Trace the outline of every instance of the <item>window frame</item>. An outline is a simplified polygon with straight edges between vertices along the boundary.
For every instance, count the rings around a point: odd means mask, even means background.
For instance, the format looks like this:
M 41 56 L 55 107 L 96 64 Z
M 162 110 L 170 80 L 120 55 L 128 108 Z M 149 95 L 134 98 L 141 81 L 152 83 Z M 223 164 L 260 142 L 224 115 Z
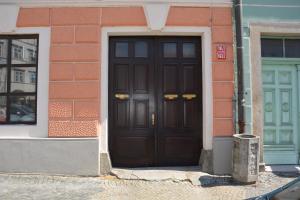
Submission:
M 261 45 L 261 50 L 260 54 L 262 58 L 266 58 L 279 59 L 300 59 L 300 57 L 286 57 L 286 43 L 285 45 L 286 40 L 291 40 L 295 39 L 296 40 L 300 40 L 300 37 L 298 36 L 283 36 L 279 35 L 275 36 L 266 35 L 262 35 L 260 38 L 260 43 L 262 46 L 262 40 L 265 39 L 269 39 L 282 40 L 283 55 L 280 57 L 273 57 L 263 56 L 262 53 L 262 47 Z
M 6 121 L 4 122 L 0 122 L 0 126 L 3 125 L 14 125 L 18 124 L 29 125 L 36 125 L 37 123 L 37 104 L 38 92 L 37 94 L 38 86 L 38 75 L 39 47 L 39 35 L 37 34 L 18 34 L 14 35 L 0 35 L 0 39 L 5 39 L 8 41 L 7 50 L 7 57 L 6 64 L 0 64 L 0 68 L 6 68 L 7 70 L 7 81 L 6 92 L 4 92 L 0 93 L 0 96 L 6 97 Z M 11 97 L 13 96 L 33 96 L 35 97 L 34 104 L 35 102 L 34 113 L 34 120 L 32 121 L 11 121 L 10 116 L 10 109 Z M 19 39 L 35 39 L 37 40 L 36 47 L 36 59 L 34 63 L 26 64 L 13 64 L 12 61 L 13 57 L 12 56 L 12 42 L 13 40 L 17 40 Z M 14 93 L 9 90 L 11 90 L 13 67 L 22 68 L 34 67 L 36 70 L 35 91 L 33 92 L 22 92 Z M 24 79 L 26 78 L 24 75 Z

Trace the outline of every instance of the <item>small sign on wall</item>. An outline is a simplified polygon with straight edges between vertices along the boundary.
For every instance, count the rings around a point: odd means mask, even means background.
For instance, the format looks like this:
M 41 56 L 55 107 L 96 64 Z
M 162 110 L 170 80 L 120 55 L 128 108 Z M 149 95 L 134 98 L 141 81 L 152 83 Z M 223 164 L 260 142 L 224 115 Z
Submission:
M 222 44 L 218 44 L 216 48 L 216 51 L 217 59 L 222 60 L 226 59 L 226 46 Z

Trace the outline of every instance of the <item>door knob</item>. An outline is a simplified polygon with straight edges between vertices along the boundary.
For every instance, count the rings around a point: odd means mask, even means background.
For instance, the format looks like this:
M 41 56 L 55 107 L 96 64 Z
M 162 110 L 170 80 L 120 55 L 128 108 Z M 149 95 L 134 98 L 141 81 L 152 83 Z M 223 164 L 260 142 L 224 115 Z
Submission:
M 166 94 L 165 93 L 164 98 L 169 100 L 173 100 L 178 98 L 178 95 L 176 94 Z
M 198 96 L 195 94 L 184 94 L 181 96 L 185 99 L 190 100 L 195 98 Z
M 129 95 L 127 94 L 115 94 L 115 96 L 116 98 L 122 100 L 130 98 L 129 97 Z

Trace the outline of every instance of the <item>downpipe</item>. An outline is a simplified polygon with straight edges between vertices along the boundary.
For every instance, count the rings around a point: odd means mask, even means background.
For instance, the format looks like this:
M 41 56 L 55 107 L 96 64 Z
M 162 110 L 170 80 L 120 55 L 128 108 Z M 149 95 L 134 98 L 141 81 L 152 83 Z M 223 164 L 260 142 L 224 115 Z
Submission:
M 244 84 L 243 63 L 243 48 L 242 27 L 242 0 L 234 0 L 234 11 L 235 19 L 236 39 L 236 46 L 237 52 L 236 50 L 237 71 L 237 83 L 238 83 L 237 87 L 238 91 L 237 93 L 238 111 L 238 125 L 239 133 L 241 134 L 245 133 L 245 127 L 244 106 Z

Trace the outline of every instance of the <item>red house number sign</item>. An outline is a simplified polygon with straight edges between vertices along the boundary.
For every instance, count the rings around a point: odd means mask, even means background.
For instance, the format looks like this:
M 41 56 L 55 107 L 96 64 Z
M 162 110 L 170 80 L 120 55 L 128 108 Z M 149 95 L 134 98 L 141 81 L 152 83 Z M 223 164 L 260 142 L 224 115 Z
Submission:
M 226 49 L 225 45 L 220 44 L 218 45 L 217 46 L 216 50 L 217 58 L 221 60 L 227 59 L 226 58 Z

